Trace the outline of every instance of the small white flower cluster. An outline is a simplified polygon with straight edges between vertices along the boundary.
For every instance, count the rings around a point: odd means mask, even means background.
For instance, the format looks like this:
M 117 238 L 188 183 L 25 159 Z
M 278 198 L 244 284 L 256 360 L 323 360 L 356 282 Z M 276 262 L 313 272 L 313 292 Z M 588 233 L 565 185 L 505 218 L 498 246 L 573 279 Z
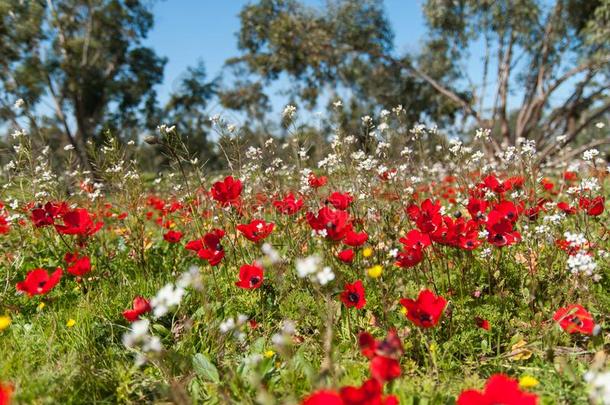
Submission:
M 304 258 L 297 259 L 295 265 L 297 272 L 298 278 L 308 278 L 317 280 L 318 284 L 325 285 L 335 279 L 335 275 L 330 267 L 326 266 L 322 267 L 322 260 L 319 256 L 314 255 Z M 311 277 L 315 275 L 315 278 Z
M 122 341 L 124 346 L 128 348 L 137 349 L 140 351 L 137 356 L 135 361 L 138 366 L 145 363 L 148 355 L 151 353 L 159 353 L 162 349 L 162 345 L 159 337 L 150 334 L 149 331 L 150 322 L 147 318 L 133 322 L 131 325 L 131 329 L 123 335 Z
M 282 115 L 283 119 L 288 120 L 292 120 L 296 114 L 297 110 L 297 109 L 295 106 L 291 105 L 287 105 L 284 109 L 282 113 Z
M 238 314 L 236 318 L 231 317 L 227 319 L 220 323 L 219 329 L 222 334 L 226 334 L 231 333 L 237 339 L 241 341 L 245 339 L 246 335 L 242 330 L 242 326 L 248 321 L 248 317 L 243 314 Z
M 162 125 L 157 126 L 157 130 L 163 135 L 172 133 L 175 129 L 176 128 L 174 124 L 174 126 L 169 126 L 165 124 L 160 124 Z
M 172 282 L 167 284 L 159 290 L 155 296 L 151 299 L 150 304 L 153 310 L 153 314 L 155 318 L 159 318 L 167 314 L 170 310 L 179 305 L 186 292 L 186 288 L 192 287 L 198 290 L 202 289 L 201 278 L 199 270 L 196 266 L 192 266 L 189 270 L 181 275 L 175 285 Z
M 610 371 L 602 372 L 589 371 L 584 374 L 584 378 L 585 382 L 589 385 L 589 395 L 590 399 L 596 403 L 607 405 L 610 405 Z
M 487 140 L 490 138 L 491 134 L 491 129 L 485 128 L 480 128 L 476 130 L 475 135 L 475 139 L 480 139 Z
M 294 322 L 290 320 L 284 320 L 281 327 L 280 332 L 273 335 L 272 337 L 272 341 L 274 345 L 281 349 L 282 348 L 291 343 L 291 337 L 295 334 L 296 330 L 296 326 Z
M 253 160 L 257 160 L 262 159 L 262 150 L 259 148 L 252 146 L 251 146 L 246 150 L 245 154 L 247 158 Z
M 594 281 L 598 281 L 602 278 L 594 272 L 597 267 L 597 264 L 594 260 L 592 256 L 587 253 L 583 252 L 577 252 L 575 255 L 569 256 L 567 263 L 568 269 L 573 275 L 577 275 L 582 274 L 588 277 L 591 277 Z
M 582 158 L 586 161 L 590 161 L 594 159 L 594 157 L 598 156 L 599 155 L 599 151 L 596 149 L 589 149 L 584 152 Z
M 587 240 L 584 235 L 585 234 L 579 233 L 581 234 L 572 233 L 568 231 L 564 232 L 564 237 L 571 247 L 579 247 L 583 246 L 587 244 Z

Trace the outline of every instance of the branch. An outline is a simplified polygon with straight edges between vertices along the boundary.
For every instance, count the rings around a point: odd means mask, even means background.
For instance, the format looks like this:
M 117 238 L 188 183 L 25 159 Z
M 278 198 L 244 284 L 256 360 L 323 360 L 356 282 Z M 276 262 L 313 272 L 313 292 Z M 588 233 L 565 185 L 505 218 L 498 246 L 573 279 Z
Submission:
M 562 155 L 557 159 L 553 161 L 548 163 L 549 166 L 553 166 L 572 158 L 575 156 L 579 155 L 589 149 L 602 145 L 606 144 L 610 144 L 610 138 L 606 138 L 604 139 L 599 139 L 595 140 L 572 151 L 564 155 Z
M 445 87 L 439 82 L 410 64 L 407 68 L 425 81 L 429 83 L 434 89 L 456 103 L 459 104 L 466 113 L 471 116 L 472 116 L 480 125 L 483 121 L 480 116 L 472 107 L 467 101 L 463 99 L 453 91 Z
M 566 134 L 566 140 L 564 141 L 564 145 L 568 144 L 574 140 L 578 134 L 586 128 L 594 121 L 610 110 L 610 100 L 598 108 L 595 112 L 590 115 L 579 125 Z M 548 157 L 555 155 L 558 151 L 555 147 L 558 145 L 549 144 L 541 153 L 539 160 L 540 162 Z

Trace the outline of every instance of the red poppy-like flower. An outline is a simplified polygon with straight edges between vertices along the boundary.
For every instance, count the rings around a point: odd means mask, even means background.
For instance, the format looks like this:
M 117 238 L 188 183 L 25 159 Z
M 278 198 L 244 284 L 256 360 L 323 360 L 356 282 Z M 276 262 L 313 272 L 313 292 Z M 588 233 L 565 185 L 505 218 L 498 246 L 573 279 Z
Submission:
M 328 207 L 323 207 L 318 211 L 317 216 L 310 212 L 306 213 L 306 218 L 312 229 L 319 231 L 326 231 L 326 238 L 337 241 L 344 239 L 348 232 L 352 230 L 352 226 L 350 222 L 349 214 L 345 211 L 339 210 L 334 210 Z
M 132 309 L 125 310 L 122 314 L 125 319 L 130 322 L 134 322 L 140 318 L 140 316 L 151 311 L 152 309 L 149 301 L 144 298 L 140 296 L 136 296 L 132 303 Z
M 437 324 L 443 312 L 447 302 L 443 297 L 435 295 L 432 291 L 425 289 L 419 293 L 417 300 L 409 299 L 401 299 L 399 303 L 407 309 L 406 317 L 416 325 L 423 328 L 431 328 Z
M 406 211 L 410 219 L 415 222 L 420 231 L 424 233 L 432 233 L 436 231 L 438 227 L 440 227 L 442 223 L 442 217 L 440 213 L 441 206 L 439 201 L 434 202 L 429 199 L 424 200 L 420 207 L 414 204 L 407 207 Z
M 579 208 L 586 210 L 587 215 L 592 216 L 598 216 L 602 214 L 604 210 L 605 197 L 600 196 L 590 199 L 583 197 L 579 198 Z
M 566 307 L 559 308 L 554 314 L 553 319 L 558 322 L 561 328 L 568 333 L 571 334 L 579 333 L 589 335 L 593 335 L 596 326 L 592 316 L 584 307 L 578 304 L 573 304 Z
M 395 330 L 389 330 L 387 337 L 383 340 L 376 340 L 373 336 L 366 332 L 361 332 L 358 337 L 359 346 L 362 354 L 371 360 L 370 367 L 371 375 L 382 382 L 391 380 L 400 376 L 401 372 L 399 360 L 404 352 L 402 344 Z
M 300 211 L 303 206 L 303 199 L 296 200 L 293 194 L 289 192 L 283 200 L 277 200 L 273 202 L 273 204 L 277 211 L 285 215 L 293 215 Z
M 371 375 L 373 378 L 383 382 L 392 380 L 399 377 L 401 374 L 401 369 L 398 360 L 391 358 L 383 356 L 375 356 L 371 361 L 370 367 Z
M 13 390 L 12 386 L 11 386 L 7 384 L 0 383 L 0 405 L 9 405 L 10 403 Z
M 7 234 L 10 230 L 10 225 L 5 216 L 0 215 L 0 234 L 5 235 L 3 234 Z
M 242 191 L 242 184 L 239 179 L 235 179 L 231 176 L 227 176 L 223 181 L 219 181 L 214 183 L 210 191 L 213 199 L 219 202 L 223 205 L 235 204 L 238 201 Z
M 402 251 L 398 253 L 397 258 L 396 265 L 403 268 L 407 268 L 412 267 L 416 265 L 422 261 L 424 257 L 422 248 L 417 246 L 407 247 Z
M 253 220 L 248 224 L 241 224 L 237 225 L 237 230 L 241 232 L 247 239 L 253 242 L 258 242 L 266 238 L 273 231 L 274 227 L 274 223 L 268 223 L 263 220 Z
M 431 245 L 431 240 L 428 234 L 424 234 L 418 230 L 411 230 L 403 237 L 399 239 L 399 242 L 403 244 L 405 247 L 410 248 L 416 247 L 420 248 L 424 248 Z
M 333 192 L 327 199 L 327 203 L 331 204 L 335 209 L 346 210 L 349 206 L 353 200 L 353 197 L 348 193 Z
M 46 294 L 54 288 L 59 282 L 62 276 L 63 272 L 61 268 L 57 268 L 51 275 L 44 269 L 37 268 L 28 273 L 24 281 L 17 283 L 16 288 L 19 291 L 27 293 L 30 297 L 36 295 L 42 295 Z
M 368 235 L 365 231 L 359 232 L 355 232 L 351 230 L 346 233 L 343 243 L 349 246 L 356 247 L 361 246 L 368 241 Z
M 382 356 L 397 359 L 401 357 L 404 351 L 401 341 L 397 334 L 396 330 L 391 329 L 384 340 L 376 340 L 369 332 L 361 332 L 358 337 L 358 343 L 362 354 L 367 358 L 372 359 L 376 356 Z
M 478 317 L 475 318 L 475 323 L 478 327 L 488 331 L 490 330 L 490 324 L 488 320 Z
M 369 379 L 363 383 L 360 387 L 348 386 L 341 388 L 340 393 L 343 405 L 397 405 L 398 401 L 396 397 L 392 395 L 383 397 L 382 387 L 381 383 L 376 379 Z
M 480 199 L 470 198 L 468 203 L 466 207 L 473 220 L 479 220 L 484 218 L 488 205 L 487 200 Z
M 353 261 L 355 254 L 353 250 L 351 249 L 345 249 L 337 254 L 337 258 L 341 261 L 345 263 L 350 263 Z
M 513 229 L 513 225 L 517 218 L 517 212 L 514 205 L 501 205 L 499 204 L 489 213 L 486 224 L 486 229 L 488 232 L 488 242 L 498 247 L 511 245 L 520 241 L 521 237 L 520 233 Z
M 325 176 L 316 177 L 315 173 L 310 173 L 308 180 L 309 185 L 313 188 L 318 188 L 324 186 L 327 182 L 327 177 Z
M 78 255 L 71 258 L 71 261 L 65 260 L 71 265 L 66 268 L 67 272 L 75 276 L 81 277 L 85 275 L 91 271 L 91 265 L 90 258 L 87 256 L 78 257 Z M 66 254 L 66 258 L 67 256 L 70 254 Z
M 65 202 L 57 203 L 47 202 L 44 206 L 32 209 L 31 214 L 31 218 L 33 222 L 36 227 L 41 227 L 49 225 L 53 225 L 56 218 L 62 215 L 67 212 L 69 208 Z
M 237 286 L 244 289 L 257 289 L 262 285 L 263 281 L 263 268 L 257 263 L 255 262 L 250 265 L 247 264 L 240 266 L 239 279 L 235 284 Z
M 466 390 L 461 393 L 457 400 L 457 405 L 491 405 L 495 404 L 512 405 L 536 405 L 538 402 L 538 397 L 534 394 L 527 393 L 520 390 L 518 381 L 510 378 L 503 374 L 495 374 L 489 378 L 483 391 L 471 390 Z
M 164 240 L 170 243 L 178 243 L 181 239 L 183 235 L 183 232 L 171 230 L 169 231 L 163 235 Z
M 344 287 L 344 291 L 340 295 L 340 299 L 348 308 L 355 307 L 356 309 L 360 309 L 364 307 L 366 303 L 365 295 L 365 291 L 361 280 L 358 280 L 352 284 L 346 283 Z
M 318 391 L 311 394 L 302 401 L 301 405 L 344 405 L 340 395 L 334 391 L 328 390 L 323 389 Z
M 557 208 L 569 215 L 572 215 L 576 213 L 577 211 L 577 207 L 573 207 L 571 206 L 566 202 L 562 202 L 564 201 L 557 203 Z
M 73 235 L 90 236 L 96 233 L 102 227 L 104 223 L 100 221 L 94 222 L 93 215 L 84 208 L 77 208 L 77 209 L 66 212 L 61 216 L 64 224 L 55 224 L 56 230 L 61 234 Z
M 215 229 L 208 233 L 201 239 L 190 241 L 184 246 L 188 250 L 195 251 L 200 258 L 206 260 L 212 266 L 218 265 L 221 261 L 225 254 L 223 247 L 220 241 L 225 234 L 221 229 Z

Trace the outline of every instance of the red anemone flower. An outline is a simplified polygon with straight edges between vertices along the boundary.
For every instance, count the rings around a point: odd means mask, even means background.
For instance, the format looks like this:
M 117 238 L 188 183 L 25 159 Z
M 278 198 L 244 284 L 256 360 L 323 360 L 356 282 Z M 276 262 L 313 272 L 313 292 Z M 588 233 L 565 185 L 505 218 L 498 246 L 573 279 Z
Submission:
M 391 405 L 398 404 L 398 400 L 395 396 L 391 395 L 383 397 L 382 386 L 378 380 L 374 379 L 369 379 L 363 383 L 361 387 L 348 386 L 341 388 L 340 393 L 343 405 Z
M 237 230 L 239 231 L 249 240 L 256 243 L 266 238 L 273 231 L 274 227 L 274 223 L 268 223 L 263 220 L 257 220 L 253 220 L 248 224 L 241 224 L 237 225 Z
M 327 199 L 327 203 L 331 204 L 335 209 L 346 210 L 349 206 L 353 200 L 353 197 L 348 193 L 333 192 Z
M 353 250 L 351 249 L 345 249 L 337 254 L 337 258 L 341 261 L 345 263 L 350 263 L 353 261 L 355 254 Z
M 301 405 L 344 405 L 340 395 L 334 391 L 328 390 L 323 389 L 313 393 L 307 397 L 302 401 Z
M 495 374 L 489 378 L 483 391 L 471 390 L 466 390 L 461 393 L 457 400 L 457 405 L 491 405 L 495 404 L 512 405 L 536 405 L 538 402 L 538 398 L 536 395 L 524 392 L 520 390 L 518 382 L 503 374 Z
M 333 210 L 328 207 L 322 207 L 316 215 L 310 212 L 306 213 L 306 218 L 312 229 L 319 231 L 326 231 L 326 238 L 337 241 L 344 239 L 348 232 L 352 230 L 352 226 L 350 222 L 349 215 L 346 211 L 338 210 Z
M 11 228 L 9 223 L 6 218 L 6 217 L 0 215 L 0 234 L 6 234 L 9 232 Z
M 401 369 L 398 360 L 391 358 L 383 356 L 375 356 L 371 361 L 370 367 L 371 375 L 373 378 L 378 380 L 382 382 L 389 381 L 399 377 L 401 374 Z
M 6 384 L 0 383 L 0 405 L 9 405 L 10 403 L 11 397 L 13 390 L 12 386 Z
M 422 261 L 424 257 L 422 248 L 417 246 L 411 247 L 405 247 L 405 250 L 398 253 L 397 258 L 396 265 L 403 268 L 407 268 L 412 267 L 416 265 Z
M 365 231 L 359 232 L 355 232 L 351 230 L 346 233 L 345 239 L 344 237 L 343 243 L 349 246 L 356 247 L 361 246 L 368 241 L 368 235 Z
M 225 234 L 223 230 L 215 229 L 208 233 L 201 239 L 190 241 L 184 246 L 188 250 L 195 251 L 200 258 L 206 260 L 211 266 L 215 266 L 219 264 L 224 256 L 225 255 L 223 247 L 220 242 L 220 241 Z
M 277 200 L 273 202 L 273 204 L 277 211 L 285 215 L 293 215 L 297 213 L 303 206 L 303 199 L 295 200 L 294 194 L 290 193 L 282 200 Z
M 559 308 L 554 314 L 553 319 L 558 322 L 561 328 L 568 333 L 571 334 L 579 333 L 589 335 L 594 334 L 595 326 L 596 326 L 592 316 L 584 307 L 578 304 L 572 304 L 567 307 Z
M 340 294 L 340 298 L 343 303 L 349 308 L 354 307 L 357 309 L 361 309 L 365 306 L 366 302 L 365 295 L 365 291 L 361 280 L 358 280 L 352 284 L 346 283 L 344 287 L 344 291 Z
M 67 272 L 75 276 L 81 277 L 87 274 L 91 271 L 91 264 L 89 256 L 84 256 L 80 257 L 76 256 L 77 257 L 71 257 L 72 261 L 67 263 L 72 264 L 66 268 Z M 70 254 L 66 254 L 67 257 Z
M 36 295 L 42 295 L 46 294 L 54 288 L 59 282 L 62 276 L 63 272 L 61 268 L 57 268 L 51 275 L 44 269 L 37 268 L 28 273 L 24 281 L 17 283 L 16 288 L 19 291 L 27 293 L 30 297 Z
M 604 209 L 605 198 L 603 196 L 599 196 L 592 199 L 589 199 L 582 196 L 579 200 L 579 204 L 580 208 L 586 210 L 587 215 L 592 216 L 598 216 L 603 213 Z
M 183 232 L 171 230 L 169 231 L 163 235 L 164 240 L 170 243 L 178 243 L 181 239 L 183 235 Z
M 488 331 L 490 330 L 490 325 L 489 321 L 485 319 L 480 317 L 476 317 L 475 319 L 475 323 L 478 327 Z
M 327 177 L 325 176 L 316 177 L 315 173 L 310 173 L 308 180 L 309 185 L 313 188 L 318 188 L 324 186 L 327 182 Z
M 68 207 L 65 202 L 57 203 L 47 202 L 44 206 L 32 209 L 31 214 L 31 218 L 33 222 L 36 227 L 41 227 L 54 224 L 54 220 L 68 211 Z
M 447 302 L 443 297 L 437 296 L 430 290 L 426 289 L 419 293 L 417 300 L 409 299 L 401 299 L 399 303 L 407 309 L 406 317 L 416 325 L 423 328 L 431 328 L 437 324 L 443 312 Z
M 223 181 L 219 181 L 214 183 L 211 189 L 211 194 L 214 200 L 218 201 L 223 205 L 235 204 L 238 201 L 242 191 L 242 184 L 239 179 L 235 179 L 231 176 L 227 176 Z
M 237 286 L 244 289 L 257 289 L 262 285 L 263 281 L 263 268 L 257 263 L 255 262 L 251 265 L 245 264 L 240 267 L 239 280 L 234 284 Z
M 125 310 L 122 314 L 125 319 L 130 322 L 134 322 L 140 318 L 140 316 L 151 311 L 151 307 L 149 301 L 144 298 L 140 296 L 136 296 L 132 303 L 132 309 Z
M 73 235 L 90 236 L 96 233 L 103 226 L 103 222 L 100 221 L 96 222 L 93 221 L 93 215 L 84 208 L 77 208 L 77 209 L 66 212 L 62 215 L 63 224 L 55 224 L 56 230 L 61 234 Z

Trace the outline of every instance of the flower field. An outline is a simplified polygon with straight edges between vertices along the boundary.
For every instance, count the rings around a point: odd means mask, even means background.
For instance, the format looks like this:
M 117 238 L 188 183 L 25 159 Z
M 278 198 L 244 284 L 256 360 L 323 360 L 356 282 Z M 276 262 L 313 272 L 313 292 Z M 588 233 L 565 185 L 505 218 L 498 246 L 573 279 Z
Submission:
M 607 351 L 610 340 L 610 235 L 608 231 L 608 163 L 593 149 L 543 162 L 533 141 L 522 140 L 517 146 L 490 150 L 489 131 L 478 130 L 468 142 L 449 139 L 434 128 L 400 129 L 400 108 L 363 121 L 364 134 L 357 137 L 337 132 L 324 147 L 289 122 L 290 136 L 253 142 L 242 137 L 235 128 L 216 119 L 229 171 L 212 172 L 188 154 L 174 127 L 161 126 L 145 147 L 162 149 L 171 161 L 172 170 L 145 174 L 134 162 L 140 146 L 112 140 L 97 151 L 93 171 L 81 170 L 68 147 L 65 165 L 53 166 L 47 150 L 19 132 L 12 139 L 11 161 L 2 169 L 0 234 L 0 403 L 61 403 L 420 404 L 610 404 L 610 375 Z M 292 121 L 295 110 L 287 111 L 284 118 Z

